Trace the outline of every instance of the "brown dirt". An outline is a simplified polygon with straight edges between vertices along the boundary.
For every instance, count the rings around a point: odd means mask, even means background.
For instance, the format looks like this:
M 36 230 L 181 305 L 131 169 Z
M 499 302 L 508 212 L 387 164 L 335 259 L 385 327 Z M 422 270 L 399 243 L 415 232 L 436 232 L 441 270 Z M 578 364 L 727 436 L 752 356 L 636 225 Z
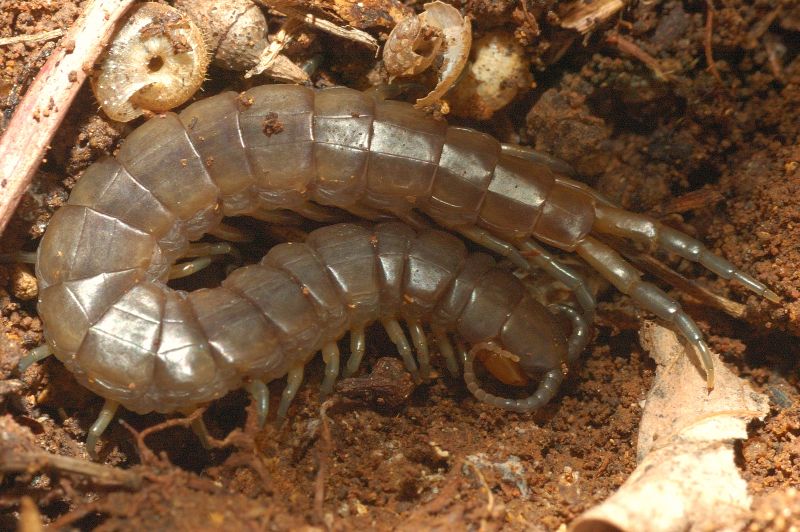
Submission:
M 706 60 L 708 5 L 700 1 L 635 2 L 621 17 L 585 39 L 560 31 L 554 2 L 505 2 L 469 0 L 461 5 L 476 18 L 477 32 L 504 26 L 529 48 L 538 86 L 490 122 L 470 125 L 551 153 L 569 162 L 596 187 L 631 210 L 648 212 L 706 241 L 710 247 L 770 284 L 784 299 L 779 306 L 761 301 L 731 283 L 703 276 L 703 270 L 665 256 L 670 265 L 727 297 L 746 303 L 746 321 L 732 319 L 696 299 L 676 293 L 729 365 L 772 398 L 772 413 L 740 448 L 739 463 L 755 500 L 749 530 L 782 530 L 800 523 L 800 400 L 798 372 L 800 321 L 800 125 L 797 112 L 800 101 L 800 9 L 793 0 L 714 1 L 711 46 L 716 68 L 710 72 Z M 47 469 L 4 475 L 0 480 L 0 529 L 13 529 L 19 520 L 111 530 L 167 529 L 286 529 L 310 526 L 335 529 L 557 529 L 613 492 L 634 469 L 640 403 L 652 380 L 653 364 L 636 343 L 637 316 L 626 301 L 609 293 L 597 319 L 598 335 L 556 399 L 535 417 L 501 412 L 474 401 L 459 380 L 442 375 L 405 397 L 406 390 L 376 384 L 373 391 L 338 395 L 321 415 L 317 386 L 322 368 L 317 360 L 285 426 L 256 431 L 246 417 L 247 400 L 240 391 L 210 406 L 204 417 L 213 436 L 221 439 L 237 428 L 228 447 L 204 451 L 188 429 L 174 426 L 146 437 L 147 448 L 137 447 L 133 433 L 163 422 L 163 416 L 120 415 L 133 429 L 114 424 L 105 435 L 101 461 L 137 474 L 142 486 L 130 490 Z M 41 326 L 24 272 L 0 265 L 0 427 L 3 437 L 0 453 L 43 451 L 85 459 L 82 442 L 103 401 L 76 385 L 57 360 L 48 360 L 19 375 L 15 365 L 25 350 L 42 342 Z M 77 101 L 32 187 L 0 243 L 0 251 L 34 250 L 49 217 L 90 162 L 114 149 L 125 129 L 102 117 L 87 89 Z M 0 38 L 67 27 L 85 2 L 76 1 L 0 0 Z M 0 107 L 6 120 L 53 45 L 53 41 L 0 46 Z M 374 64 L 370 54 L 312 33 L 304 36 L 307 49 L 353 51 L 324 58 L 319 84 L 363 85 Z M 379 363 L 378 353 L 394 354 L 377 333 L 370 341 L 369 369 Z M 236 82 L 233 75 L 211 71 L 207 93 Z M 388 1 L 380 4 L 387 13 L 401 8 Z M 646 55 L 631 55 L 627 42 Z M 282 383 L 273 384 L 272 397 L 278 396 Z M 20 504 L 25 495 L 35 504 Z

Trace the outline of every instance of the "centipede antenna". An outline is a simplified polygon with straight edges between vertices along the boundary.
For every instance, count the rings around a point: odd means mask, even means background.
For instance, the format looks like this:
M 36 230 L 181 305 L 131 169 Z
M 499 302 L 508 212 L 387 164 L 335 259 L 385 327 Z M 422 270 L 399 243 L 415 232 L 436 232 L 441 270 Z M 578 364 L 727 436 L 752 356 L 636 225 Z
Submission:
M 422 380 L 428 380 L 431 371 L 429 347 L 424 329 L 419 321 L 414 320 L 406 322 L 417 354 L 417 358 L 419 362 L 419 373 Z
M 325 364 L 325 369 L 324 378 L 320 388 L 322 395 L 327 396 L 332 393 L 336 380 L 339 376 L 340 358 L 340 352 L 336 342 L 331 342 L 324 345 L 322 349 L 322 353 Z
M 251 396 L 256 408 L 257 419 L 258 423 L 258 428 L 262 429 L 265 425 L 269 409 L 269 389 L 263 381 L 255 379 L 246 383 L 244 387 L 245 389 Z
M 433 330 L 434 337 L 441 353 L 441 354 L 445 359 L 448 370 L 453 377 L 458 377 L 460 372 L 452 344 L 449 339 L 445 330 L 438 327 L 434 327 Z
M 304 371 L 304 366 L 300 364 L 290 368 L 287 377 L 287 384 L 283 392 L 277 414 L 278 419 L 281 420 L 285 419 L 289 408 L 302 383 Z
M 363 326 L 354 329 L 350 331 L 350 355 L 344 373 L 344 377 L 350 377 L 356 374 L 359 368 L 365 352 L 365 335 Z
M 418 369 L 415 361 L 413 357 L 411 346 L 402 328 L 396 319 L 384 319 L 381 322 L 389 337 L 396 347 L 404 362 L 406 368 L 412 376 L 415 383 L 421 382 Z
M 119 406 L 118 402 L 107 398 L 100 412 L 100 413 L 88 432 L 86 443 L 87 452 L 92 460 L 97 460 L 98 456 L 96 452 L 96 445 L 100 437 L 106 429 L 116 413 Z
M 27 370 L 27 368 L 35 363 L 45 359 L 53 354 L 49 344 L 44 344 L 28 351 L 28 354 L 21 358 L 18 365 L 18 368 L 21 373 Z

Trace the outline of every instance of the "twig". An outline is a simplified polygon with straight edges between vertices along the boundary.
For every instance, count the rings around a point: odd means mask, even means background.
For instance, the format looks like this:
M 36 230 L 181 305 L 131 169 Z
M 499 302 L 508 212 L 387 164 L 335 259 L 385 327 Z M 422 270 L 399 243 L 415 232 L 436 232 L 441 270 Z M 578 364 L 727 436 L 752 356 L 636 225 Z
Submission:
M 42 41 L 60 37 L 65 34 L 63 29 L 56 29 L 34 34 L 11 36 L 13 37 L 0 38 L 0 46 L 2 46 L 20 43 Z
M 778 16 L 782 15 L 782 7 L 778 5 L 778 7 L 765 16 L 760 19 L 751 27 L 746 36 L 743 43 L 743 47 L 748 50 L 755 49 L 758 45 L 760 39 L 769 29 L 769 28 Z
M 481 519 L 480 531 L 486 530 L 487 517 L 491 519 L 494 509 L 494 496 L 492 493 L 491 489 L 482 474 L 478 465 L 470 461 L 466 461 L 465 464 L 469 465 L 473 470 L 480 483 L 483 490 L 485 490 L 487 497 L 487 501 L 485 509 L 485 515 Z
M 60 125 L 94 62 L 103 50 L 106 40 L 111 38 L 117 21 L 135 0 L 95 0 L 89 2 L 84 12 L 64 37 L 59 46 L 43 66 L 9 122 L 6 132 L 0 139 L 0 233 L 1 235 L 38 167 L 51 139 Z
M 93 501 L 80 506 L 75 510 L 59 517 L 48 525 L 48 530 L 59 530 L 66 529 L 66 527 L 76 521 L 81 519 L 87 515 L 100 511 L 105 507 L 100 501 Z
M 24 496 L 21 498 L 20 505 L 18 529 L 21 532 L 42 532 L 44 528 L 42 522 L 41 515 L 36 504 L 30 496 Z
M 293 17 L 289 17 L 284 22 L 282 26 L 276 34 L 271 38 L 269 46 L 262 52 L 257 65 L 247 72 L 244 77 L 247 78 L 257 75 L 271 68 L 280 55 L 284 48 L 294 40 L 296 32 L 303 23 Z
M 0 458 L 0 472 L 7 473 L 35 473 L 43 469 L 76 474 L 90 477 L 95 483 L 118 486 L 135 490 L 140 488 L 143 478 L 138 474 L 113 467 L 84 460 L 41 452 L 22 452 L 11 454 L 5 451 Z
M 363 44 L 373 49 L 377 52 L 379 48 L 378 41 L 368 33 L 354 28 L 346 28 L 312 14 L 299 11 L 289 5 L 283 0 L 256 0 L 256 3 L 275 10 L 289 17 L 295 18 L 302 21 L 306 24 L 325 32 L 342 38 Z
M 670 199 L 660 210 L 663 213 L 684 213 L 697 210 L 709 208 L 724 200 L 724 196 L 716 188 L 706 187 L 700 189 L 694 190 Z
M 693 280 L 688 278 L 666 266 L 656 258 L 637 250 L 627 243 L 620 239 L 604 237 L 606 241 L 613 242 L 614 247 L 620 251 L 623 255 L 640 268 L 651 273 L 666 282 L 735 318 L 740 319 L 746 316 L 747 310 L 745 305 L 728 299 L 715 293 Z
M 714 11 L 713 0 L 706 0 L 707 10 L 707 15 L 705 28 L 704 41 L 705 58 L 710 72 L 720 85 L 724 85 L 724 83 L 714 61 L 712 43 Z
M 671 81 L 671 77 L 662 70 L 657 60 L 652 56 L 630 41 L 617 34 L 611 34 L 606 37 L 607 43 L 616 47 L 622 52 L 627 54 L 639 60 L 652 70 L 655 76 L 662 81 L 667 82 Z

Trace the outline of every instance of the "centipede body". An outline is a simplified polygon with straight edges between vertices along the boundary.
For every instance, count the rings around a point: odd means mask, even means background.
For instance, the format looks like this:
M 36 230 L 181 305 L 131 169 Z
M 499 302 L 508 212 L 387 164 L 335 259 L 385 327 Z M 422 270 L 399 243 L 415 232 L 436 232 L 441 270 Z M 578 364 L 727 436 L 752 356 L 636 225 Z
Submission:
M 261 264 L 237 271 L 218 288 L 184 294 L 165 285 L 170 266 L 185 253 L 190 243 L 216 227 L 224 216 L 269 217 L 270 212 L 286 209 L 313 216 L 324 205 L 362 214 L 387 213 L 413 223 L 417 212 L 525 266 L 532 262 L 574 290 L 586 316 L 591 317 L 594 303 L 582 280 L 533 240 L 579 254 L 623 292 L 682 331 L 708 357 L 701 332 L 679 305 L 650 283 L 594 235 L 611 234 L 662 247 L 699 262 L 726 278 L 735 278 L 766 297 L 775 296 L 765 286 L 709 252 L 701 243 L 643 216 L 618 209 L 594 191 L 560 173 L 558 165 L 508 149 L 482 132 L 447 125 L 401 102 L 379 100 L 346 87 L 317 91 L 299 86 L 268 85 L 239 94 L 225 93 L 193 103 L 178 115 L 170 113 L 149 120 L 129 135 L 116 157 L 101 160 L 88 169 L 64 206 L 53 218 L 39 249 L 37 272 L 41 288 L 39 306 L 51 349 L 86 387 L 137 412 L 181 410 L 215 398 L 249 380 L 268 381 L 290 372 L 349 330 L 361 330 L 369 321 L 401 317 L 459 334 L 470 343 L 495 342 L 518 357 L 524 370 L 547 376 L 529 407 L 539 406 L 554 394 L 567 356 L 568 334 L 505 273 L 484 270 L 492 282 L 461 293 L 459 277 L 474 261 L 444 232 L 400 238 L 411 229 L 388 226 L 350 238 L 341 226 L 300 246 L 276 248 Z M 403 257 L 404 273 L 386 273 L 389 262 L 380 250 L 386 238 L 400 246 L 387 256 Z M 430 238 L 441 241 L 419 265 L 411 249 Z M 455 292 L 470 302 L 445 320 L 441 313 Z M 274 260 L 282 252 L 305 268 Z M 327 295 L 315 291 L 325 277 Z M 76 317 L 68 324 L 60 318 L 66 313 Z M 401 291 L 415 303 L 397 300 Z

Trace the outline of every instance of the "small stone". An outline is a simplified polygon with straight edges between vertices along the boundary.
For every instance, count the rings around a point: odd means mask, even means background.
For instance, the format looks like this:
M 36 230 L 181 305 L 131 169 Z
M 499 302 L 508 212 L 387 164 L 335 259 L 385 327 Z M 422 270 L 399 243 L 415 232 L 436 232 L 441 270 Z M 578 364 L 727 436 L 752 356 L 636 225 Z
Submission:
M 36 299 L 38 295 L 38 283 L 36 278 L 25 266 L 19 265 L 15 265 L 11 271 L 10 280 L 12 294 L 18 299 L 26 301 Z

